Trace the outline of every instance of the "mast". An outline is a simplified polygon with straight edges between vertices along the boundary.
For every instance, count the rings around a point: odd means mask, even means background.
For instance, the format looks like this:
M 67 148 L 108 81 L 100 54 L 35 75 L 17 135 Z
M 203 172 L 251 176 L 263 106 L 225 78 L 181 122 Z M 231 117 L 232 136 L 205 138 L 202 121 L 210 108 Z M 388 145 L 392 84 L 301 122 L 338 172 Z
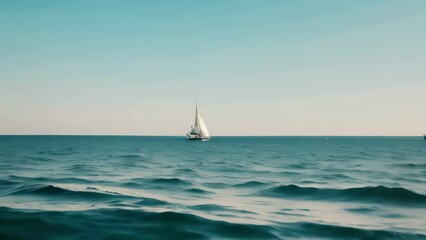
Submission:
M 196 134 L 200 134 L 199 118 L 198 110 L 197 106 L 197 102 L 196 104 L 196 111 L 195 118 L 194 129 Z

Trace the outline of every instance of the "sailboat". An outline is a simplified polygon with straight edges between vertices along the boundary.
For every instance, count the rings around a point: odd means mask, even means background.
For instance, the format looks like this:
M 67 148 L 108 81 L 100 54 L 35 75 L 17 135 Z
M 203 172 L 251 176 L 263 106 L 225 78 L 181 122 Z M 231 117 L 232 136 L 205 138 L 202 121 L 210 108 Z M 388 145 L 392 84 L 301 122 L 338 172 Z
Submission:
M 195 122 L 193 126 L 191 126 L 191 131 L 186 134 L 188 138 L 188 140 L 198 140 L 207 141 L 210 139 L 210 135 L 206 126 L 201 116 L 198 112 L 197 103 L 196 105 L 196 111 L 195 118 Z

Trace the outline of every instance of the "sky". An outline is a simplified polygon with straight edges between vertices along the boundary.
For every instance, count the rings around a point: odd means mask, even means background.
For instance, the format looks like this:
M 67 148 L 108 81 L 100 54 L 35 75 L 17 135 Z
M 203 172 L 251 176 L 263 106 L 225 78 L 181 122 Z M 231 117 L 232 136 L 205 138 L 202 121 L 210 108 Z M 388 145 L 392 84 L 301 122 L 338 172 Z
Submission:
M 422 135 L 426 130 L 426 0 L 283 0 L 279 1 L 233 0 L 152 1 L 134 0 L 0 0 L 0 134 L 158 135 L 184 135 L 193 123 L 196 101 L 211 135 L 370 135 L 391 136 Z

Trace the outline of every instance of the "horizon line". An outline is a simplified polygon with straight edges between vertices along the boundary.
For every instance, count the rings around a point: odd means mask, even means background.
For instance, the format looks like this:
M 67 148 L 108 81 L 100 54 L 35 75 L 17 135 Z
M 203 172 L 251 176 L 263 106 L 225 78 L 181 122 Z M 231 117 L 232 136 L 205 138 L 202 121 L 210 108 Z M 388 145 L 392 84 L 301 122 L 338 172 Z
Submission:
M 422 134 L 418 135 L 215 135 L 211 137 L 422 137 L 425 135 Z M 95 137 L 99 136 L 110 137 L 153 137 L 187 137 L 184 135 L 149 135 L 117 134 L 0 134 L 0 136 L 91 136 Z

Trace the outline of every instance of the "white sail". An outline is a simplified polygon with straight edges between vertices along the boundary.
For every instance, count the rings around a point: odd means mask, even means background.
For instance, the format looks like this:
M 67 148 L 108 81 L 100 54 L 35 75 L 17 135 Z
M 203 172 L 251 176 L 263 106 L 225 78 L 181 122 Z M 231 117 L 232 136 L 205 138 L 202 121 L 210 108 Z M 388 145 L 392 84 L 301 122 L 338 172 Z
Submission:
M 204 137 L 208 137 L 210 136 L 207 128 L 200 114 L 199 113 L 197 117 L 198 121 L 199 132 L 198 130 L 198 132 L 200 136 Z
M 189 138 L 190 137 L 193 135 L 197 136 L 194 138 L 203 139 L 209 139 L 210 137 L 210 135 L 206 126 L 201 116 L 198 112 L 197 106 L 196 105 L 196 110 L 195 121 L 194 126 L 191 126 L 191 131 L 187 134 Z

